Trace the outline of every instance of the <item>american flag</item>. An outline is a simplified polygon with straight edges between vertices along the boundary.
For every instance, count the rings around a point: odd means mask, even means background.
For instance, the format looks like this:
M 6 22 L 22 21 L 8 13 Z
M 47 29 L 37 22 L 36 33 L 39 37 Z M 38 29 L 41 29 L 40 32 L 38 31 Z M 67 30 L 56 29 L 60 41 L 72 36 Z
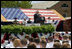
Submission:
M 14 20 L 15 17 L 18 18 L 19 21 L 24 19 L 25 17 L 28 21 L 29 17 L 33 23 L 34 21 L 34 15 L 36 11 L 39 11 L 40 14 L 45 17 L 46 22 L 48 22 L 48 17 L 52 18 L 49 20 L 56 20 L 54 21 L 59 20 L 63 20 L 64 19 L 59 13 L 54 10 L 42 9 L 28 9 L 16 8 L 1 8 L 1 14 L 8 20 L 6 21 L 10 21 Z
M 23 18 L 28 19 L 28 17 L 18 8 L 1 8 L 1 14 L 5 17 L 7 21 L 13 21 L 15 17 L 16 18 L 19 20 L 19 21 L 25 19 Z
M 54 21 L 59 20 L 63 20 L 64 18 L 58 13 L 54 10 L 42 9 L 22 9 L 21 7 L 21 10 L 24 14 L 25 12 L 26 17 L 27 15 L 29 19 L 30 17 L 31 21 L 34 21 L 34 15 L 36 11 L 39 11 L 40 14 L 45 17 L 46 23 L 48 21 L 48 17 L 52 18 L 49 20 L 56 20 Z M 59 14 L 59 15 L 58 16 L 58 14 Z

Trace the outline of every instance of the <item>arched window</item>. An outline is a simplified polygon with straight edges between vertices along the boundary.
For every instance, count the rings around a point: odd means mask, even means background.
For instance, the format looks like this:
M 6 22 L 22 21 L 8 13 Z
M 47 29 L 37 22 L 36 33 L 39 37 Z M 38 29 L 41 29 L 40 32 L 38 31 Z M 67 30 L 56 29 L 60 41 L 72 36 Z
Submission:
M 64 3 L 64 4 L 61 5 L 61 7 L 68 7 L 68 5 Z

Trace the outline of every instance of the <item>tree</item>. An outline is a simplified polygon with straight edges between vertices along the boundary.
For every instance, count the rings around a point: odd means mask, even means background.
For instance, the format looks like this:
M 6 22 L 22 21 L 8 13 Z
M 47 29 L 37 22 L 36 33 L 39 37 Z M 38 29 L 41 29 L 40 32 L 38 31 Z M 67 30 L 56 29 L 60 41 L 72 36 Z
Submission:
M 31 8 L 32 7 L 31 2 L 32 1 L 1 1 L 1 7 L 4 8 Z
M 20 7 L 25 8 L 31 8 L 32 6 L 30 1 L 23 1 L 20 3 Z

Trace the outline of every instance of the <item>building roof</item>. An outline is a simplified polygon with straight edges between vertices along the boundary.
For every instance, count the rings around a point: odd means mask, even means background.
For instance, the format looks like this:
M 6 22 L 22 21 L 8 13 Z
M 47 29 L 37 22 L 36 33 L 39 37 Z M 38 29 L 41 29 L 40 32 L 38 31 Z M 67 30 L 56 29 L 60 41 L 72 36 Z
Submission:
M 32 9 L 44 9 L 49 8 L 58 3 L 59 2 L 61 1 L 44 1 L 46 2 L 34 3 L 32 5 Z

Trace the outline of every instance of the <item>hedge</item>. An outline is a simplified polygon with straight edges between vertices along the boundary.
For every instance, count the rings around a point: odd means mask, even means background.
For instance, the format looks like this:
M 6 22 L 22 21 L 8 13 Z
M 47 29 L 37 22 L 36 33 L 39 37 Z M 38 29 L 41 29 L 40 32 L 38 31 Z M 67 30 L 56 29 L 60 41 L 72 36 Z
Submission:
M 50 33 L 54 32 L 55 28 L 51 25 L 47 25 L 35 26 L 29 26 L 17 25 L 3 25 L 5 26 L 1 26 L 1 33 L 15 33 L 15 34 L 24 32 L 28 34 L 37 33 Z

